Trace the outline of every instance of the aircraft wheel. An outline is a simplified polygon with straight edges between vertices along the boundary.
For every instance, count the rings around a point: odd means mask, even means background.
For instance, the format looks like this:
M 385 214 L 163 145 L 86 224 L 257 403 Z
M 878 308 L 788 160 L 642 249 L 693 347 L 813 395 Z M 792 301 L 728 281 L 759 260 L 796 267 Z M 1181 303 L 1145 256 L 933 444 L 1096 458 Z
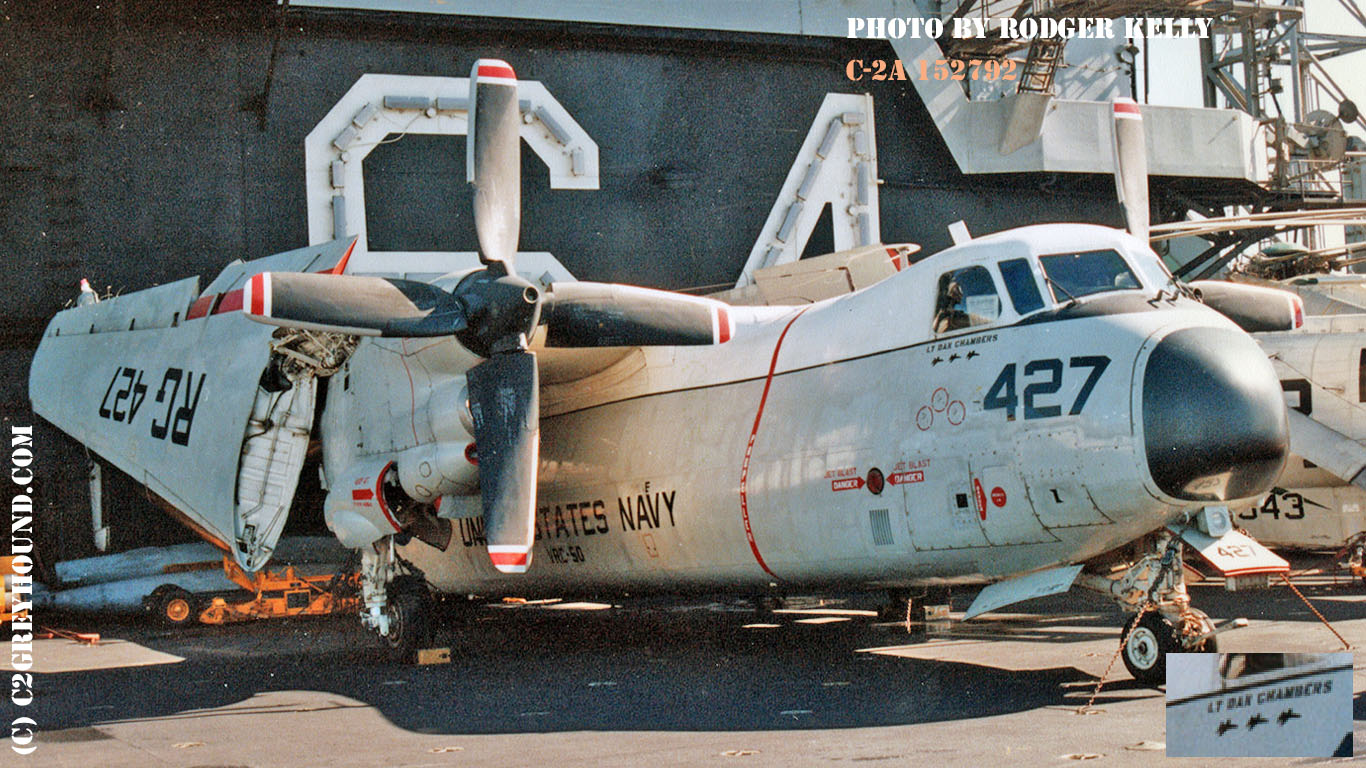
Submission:
M 200 613 L 199 603 L 195 596 L 182 588 L 172 585 L 164 585 L 155 589 L 150 597 L 151 608 L 158 622 L 164 625 L 174 627 L 184 626 L 197 620 Z
M 386 657 L 395 662 L 405 662 L 411 660 L 416 652 L 428 639 L 430 618 L 429 601 L 425 586 L 415 579 L 399 578 L 390 584 L 390 597 L 386 610 L 390 620 L 389 635 L 380 637 Z
M 1158 613 L 1149 612 L 1144 614 L 1138 623 L 1123 640 L 1121 654 L 1125 667 L 1137 681 L 1154 686 L 1165 683 L 1166 659 L 1168 653 L 1182 651 L 1177 641 L 1174 626 Z

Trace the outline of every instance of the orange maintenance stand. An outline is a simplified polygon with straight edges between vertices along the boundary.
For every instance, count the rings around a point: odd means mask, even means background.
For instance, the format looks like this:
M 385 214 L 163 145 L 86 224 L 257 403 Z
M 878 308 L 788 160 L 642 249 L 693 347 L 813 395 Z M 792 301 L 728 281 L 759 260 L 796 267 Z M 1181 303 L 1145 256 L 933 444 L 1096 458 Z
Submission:
M 292 565 L 280 572 L 263 570 L 250 576 L 229 557 L 224 557 L 223 566 L 227 578 L 253 596 L 247 599 L 220 596 L 209 599 L 197 596 L 175 585 L 163 585 L 147 597 L 148 606 L 159 620 L 169 625 L 180 626 L 195 620 L 207 624 L 221 624 L 248 620 L 307 615 L 322 615 L 349 610 L 357 610 L 358 604 L 358 574 L 326 574 L 314 576 L 300 576 Z

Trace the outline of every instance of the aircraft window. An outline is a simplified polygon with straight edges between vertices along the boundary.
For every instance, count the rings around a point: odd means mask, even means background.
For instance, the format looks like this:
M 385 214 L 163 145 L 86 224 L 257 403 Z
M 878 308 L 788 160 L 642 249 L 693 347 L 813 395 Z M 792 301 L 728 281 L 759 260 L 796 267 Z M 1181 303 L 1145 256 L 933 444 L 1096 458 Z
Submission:
M 1026 259 L 1010 259 L 999 263 L 999 268 L 1009 295 L 1017 313 L 1023 315 L 1043 307 L 1044 303 L 1035 281 L 1032 269 Z
M 1040 256 L 1039 260 L 1056 301 L 1066 301 L 1101 292 L 1141 288 L 1139 280 L 1120 255 L 1113 248 L 1093 251 Z
M 934 332 L 940 333 L 987 324 L 997 319 L 1001 311 L 1001 302 L 989 271 L 981 266 L 971 266 L 941 275 L 938 285 L 934 323 Z

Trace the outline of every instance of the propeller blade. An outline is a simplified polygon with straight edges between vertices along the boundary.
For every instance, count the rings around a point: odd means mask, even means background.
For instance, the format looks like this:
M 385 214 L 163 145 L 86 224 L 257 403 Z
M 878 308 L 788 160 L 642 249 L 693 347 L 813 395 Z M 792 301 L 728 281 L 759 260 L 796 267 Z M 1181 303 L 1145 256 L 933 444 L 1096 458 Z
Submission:
M 449 293 L 431 284 L 401 279 L 360 276 L 286 272 L 278 273 L 264 272 L 251 277 L 244 288 L 242 310 L 249 318 L 267 324 L 368 336 L 413 337 L 450 335 L 466 327 L 463 305 Z
M 473 204 L 476 232 L 479 240 L 481 261 L 486 264 L 503 263 L 507 274 L 512 274 L 512 264 L 518 245 L 520 222 L 520 130 L 521 122 L 516 75 L 508 63 L 494 59 L 479 59 L 474 63 L 470 77 L 471 87 L 466 161 L 467 179 L 474 187 Z
M 570 282 L 553 284 L 542 311 L 547 323 L 546 345 L 554 347 L 591 347 L 669 345 L 704 345 L 724 343 L 730 339 L 734 329 L 725 303 L 711 299 L 633 286 L 586 282 Z
M 1149 234 L 1149 212 L 1148 173 L 1144 130 L 1138 105 L 1130 99 L 1120 98 L 1113 102 L 1114 131 L 1116 171 L 1115 175 L 1118 198 L 1124 209 L 1127 231 L 1147 242 Z
M 538 372 L 535 354 L 527 350 L 497 354 L 466 372 L 479 466 L 479 476 L 488 549 L 493 565 L 502 573 L 524 573 L 532 559 L 539 438 Z

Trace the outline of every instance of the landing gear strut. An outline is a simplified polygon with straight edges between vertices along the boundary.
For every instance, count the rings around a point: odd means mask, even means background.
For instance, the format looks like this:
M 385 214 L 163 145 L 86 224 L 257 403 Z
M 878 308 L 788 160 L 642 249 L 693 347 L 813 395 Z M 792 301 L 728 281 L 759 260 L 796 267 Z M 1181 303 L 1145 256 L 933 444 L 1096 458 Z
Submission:
M 1191 607 L 1184 580 L 1180 539 L 1163 530 L 1136 542 L 1131 549 L 1115 552 L 1091 562 L 1078 577 L 1076 584 L 1111 598 L 1125 611 L 1140 613 L 1136 623 L 1132 618 L 1121 641 L 1121 656 L 1126 668 L 1137 681 L 1153 686 L 1165 684 L 1167 654 L 1182 652 L 1217 652 L 1216 629 L 1206 614 Z
M 362 609 L 361 618 L 363 626 L 377 633 L 386 657 L 395 662 L 407 661 L 428 641 L 430 633 L 431 599 L 423 577 L 395 555 L 392 537 L 385 537 L 362 551 L 361 566 Z

